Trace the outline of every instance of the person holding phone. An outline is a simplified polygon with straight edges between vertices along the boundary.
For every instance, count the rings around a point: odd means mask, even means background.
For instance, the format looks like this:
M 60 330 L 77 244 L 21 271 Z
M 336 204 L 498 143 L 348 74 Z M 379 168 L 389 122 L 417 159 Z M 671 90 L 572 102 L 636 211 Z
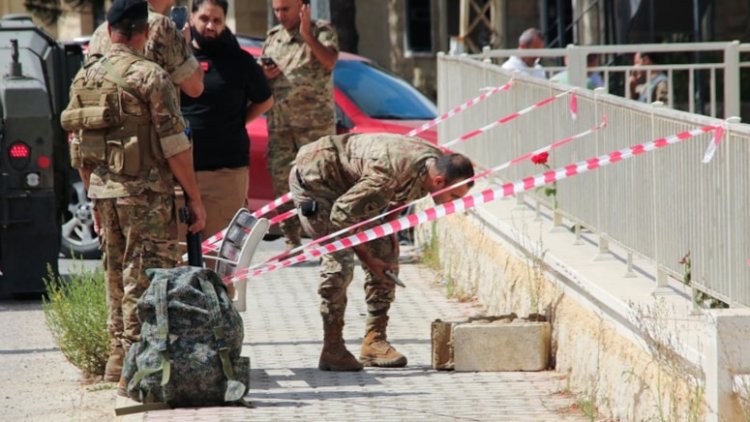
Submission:
M 320 138 L 335 133 L 335 119 L 332 72 L 338 58 L 338 36 L 330 23 L 311 19 L 311 8 L 301 0 L 273 0 L 272 5 L 274 13 L 280 24 L 270 30 L 264 44 L 261 60 L 263 71 L 270 84 L 275 102 L 268 115 L 268 165 L 271 173 L 276 197 L 288 192 L 289 172 L 299 148 Z M 301 229 L 298 218 L 294 217 L 280 224 L 288 249 L 299 246 L 301 242 Z M 284 212 L 291 208 L 281 207 L 278 212 Z
M 204 72 L 204 92 L 196 99 L 183 94 L 181 101 L 183 115 L 188 121 L 192 132 L 194 152 L 194 163 L 199 188 L 206 207 L 207 219 L 203 237 L 207 238 L 227 227 L 238 209 L 244 207 L 248 189 L 249 139 L 244 126 L 270 109 L 274 102 L 270 89 L 261 68 L 250 54 L 241 49 L 236 38 L 226 24 L 228 5 L 227 0 L 193 0 L 190 19 L 191 47 Z

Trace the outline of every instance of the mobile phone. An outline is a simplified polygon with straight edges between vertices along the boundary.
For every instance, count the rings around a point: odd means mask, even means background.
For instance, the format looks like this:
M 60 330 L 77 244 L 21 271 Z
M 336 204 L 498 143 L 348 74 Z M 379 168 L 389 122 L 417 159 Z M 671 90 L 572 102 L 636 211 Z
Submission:
M 178 30 L 182 30 L 187 22 L 188 16 L 188 11 L 186 6 L 173 6 L 170 11 L 170 16 Z
M 272 67 L 276 66 L 276 64 L 273 59 L 269 57 L 263 56 L 262 58 L 261 56 L 261 61 L 265 66 Z

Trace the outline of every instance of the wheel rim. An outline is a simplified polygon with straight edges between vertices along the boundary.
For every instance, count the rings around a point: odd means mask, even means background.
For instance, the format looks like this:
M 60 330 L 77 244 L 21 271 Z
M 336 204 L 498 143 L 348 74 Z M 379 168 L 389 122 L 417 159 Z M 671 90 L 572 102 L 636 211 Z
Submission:
M 82 182 L 76 182 L 72 184 L 74 194 L 69 203 L 62 227 L 62 233 L 63 241 L 70 247 L 82 250 L 86 250 L 98 247 L 99 240 L 94 230 L 93 212 L 92 203 L 86 196 Z

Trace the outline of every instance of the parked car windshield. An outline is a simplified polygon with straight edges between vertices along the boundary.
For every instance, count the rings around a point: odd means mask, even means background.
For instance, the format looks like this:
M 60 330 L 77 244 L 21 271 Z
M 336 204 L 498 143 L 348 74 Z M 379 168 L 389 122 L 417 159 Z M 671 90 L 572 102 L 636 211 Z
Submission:
M 435 118 L 437 114 L 436 106 L 426 97 L 406 82 L 364 61 L 339 60 L 334 70 L 334 83 L 356 106 L 371 118 L 380 119 L 405 120 L 427 120 Z

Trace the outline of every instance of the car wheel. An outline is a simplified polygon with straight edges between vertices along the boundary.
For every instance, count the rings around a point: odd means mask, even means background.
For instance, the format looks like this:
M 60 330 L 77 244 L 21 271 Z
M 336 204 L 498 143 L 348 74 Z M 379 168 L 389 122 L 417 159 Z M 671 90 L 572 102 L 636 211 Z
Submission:
M 66 257 L 71 258 L 85 258 L 89 259 L 101 257 L 101 253 L 99 249 L 99 239 L 94 229 L 93 210 L 93 206 L 91 202 L 87 197 L 82 182 L 79 181 L 72 184 L 72 194 L 66 210 L 63 214 L 61 249 L 61 253 Z

